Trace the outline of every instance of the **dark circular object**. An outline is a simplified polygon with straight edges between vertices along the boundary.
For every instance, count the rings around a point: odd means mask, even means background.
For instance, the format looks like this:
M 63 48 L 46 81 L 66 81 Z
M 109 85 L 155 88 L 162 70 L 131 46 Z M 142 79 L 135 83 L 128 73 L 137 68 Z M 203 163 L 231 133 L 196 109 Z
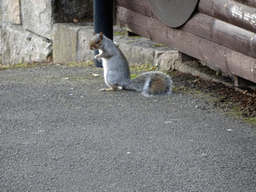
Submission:
M 176 28 L 176 27 L 180 27 L 182 25 L 189 19 L 193 12 L 197 4 L 198 0 L 152 0 L 148 0 L 149 3 L 151 7 L 154 12 L 162 22 L 168 26 Z

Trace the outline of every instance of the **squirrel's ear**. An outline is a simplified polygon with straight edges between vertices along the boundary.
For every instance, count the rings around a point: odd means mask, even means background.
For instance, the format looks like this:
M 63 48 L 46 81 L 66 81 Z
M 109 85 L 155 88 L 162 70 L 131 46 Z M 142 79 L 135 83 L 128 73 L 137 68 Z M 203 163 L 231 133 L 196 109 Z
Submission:
M 99 35 L 100 38 L 103 39 L 103 32 L 100 32 Z
M 93 32 L 93 36 L 95 36 L 95 34 L 97 33 Z

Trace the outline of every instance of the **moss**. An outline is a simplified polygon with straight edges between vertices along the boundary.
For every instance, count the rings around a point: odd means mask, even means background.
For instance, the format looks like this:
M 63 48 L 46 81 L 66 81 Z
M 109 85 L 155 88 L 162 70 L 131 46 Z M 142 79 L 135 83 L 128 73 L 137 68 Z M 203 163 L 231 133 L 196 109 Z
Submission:
M 10 65 L 4 65 L 0 64 L 0 70 L 16 69 L 23 68 L 42 67 L 41 66 L 51 65 L 53 63 L 16 63 L 18 64 Z M 74 62 L 62 64 L 60 64 L 58 65 L 70 67 L 83 66 L 90 66 L 94 65 L 94 62 L 89 61 L 87 62 Z
M 241 110 L 242 110 L 241 107 L 237 106 L 232 107 L 229 111 L 228 109 L 228 112 L 225 112 L 229 115 L 231 115 L 231 116 L 244 122 L 247 123 L 254 125 L 256 125 L 256 117 L 243 117 L 243 114 Z
M 232 109 L 232 110 L 237 112 L 241 110 L 239 106 L 234 106 Z
M 182 86 L 178 86 L 180 87 L 174 87 L 172 91 L 175 93 L 185 93 L 188 89 L 189 88 Z
M 256 126 L 256 118 L 255 117 L 253 118 L 245 118 L 244 121 L 251 124 Z
M 62 64 L 62 65 L 70 67 L 85 66 L 93 66 L 94 64 L 94 62 L 90 61 L 86 61 L 88 62 L 73 62 Z
M 128 36 L 131 38 L 141 38 L 141 36 Z
M 125 31 L 118 31 L 114 32 L 114 35 L 123 36 L 125 36 Z
M 150 71 L 154 71 L 158 68 L 149 63 L 145 63 L 143 64 L 131 64 L 130 66 L 130 70 L 133 71 L 133 70 L 138 71 L 143 71 L 141 70 Z
M 203 94 L 203 92 L 199 90 L 190 89 L 190 88 L 184 86 L 180 86 L 176 87 L 176 85 L 173 89 L 173 92 L 176 93 L 183 93 L 197 95 Z
M 130 77 L 131 79 L 135 79 L 139 74 L 131 74 Z
M 161 44 L 154 44 L 153 47 L 169 47 L 167 45 Z
M 227 114 L 232 116 L 236 118 L 242 118 L 242 114 L 241 110 L 239 106 L 234 106 L 226 112 Z M 228 104 L 231 105 L 232 105 L 232 103 Z
M 1 65 L 0 63 L 0 70 L 16 69 L 23 68 L 28 68 L 41 66 L 46 64 L 38 63 L 16 63 L 18 64 L 10 65 Z

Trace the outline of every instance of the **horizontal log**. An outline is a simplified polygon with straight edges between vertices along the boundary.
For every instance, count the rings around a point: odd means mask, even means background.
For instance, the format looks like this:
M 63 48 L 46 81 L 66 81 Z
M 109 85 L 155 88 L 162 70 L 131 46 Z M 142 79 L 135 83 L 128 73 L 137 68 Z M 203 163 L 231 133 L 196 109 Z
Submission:
M 256 7 L 256 0 L 234 0 L 236 1 L 249 6 Z
M 120 24 L 135 33 L 150 39 L 156 42 L 160 43 L 165 44 L 193 57 L 206 62 L 241 77 L 256 83 L 256 59 L 217 44 L 208 40 L 197 36 L 188 32 L 177 29 L 173 29 L 164 25 L 164 24 L 157 20 L 143 15 L 119 6 L 117 12 L 117 18 Z
M 238 2 L 229 0 L 200 0 L 199 3 L 198 7 L 198 11 L 205 14 L 232 24 L 250 31 L 255 32 L 256 32 L 256 8 L 247 6 Z
M 253 32 L 256 32 L 256 8 L 247 6 L 240 3 L 236 1 L 224 0 L 200 0 L 199 3 L 198 7 L 198 11 L 210 16 L 237 26 Z M 147 0 L 117 0 L 117 4 L 120 6 L 141 14 L 150 17 L 160 20 L 154 13 L 151 8 Z M 256 0 L 251 0 L 251 2 L 255 2 Z
M 230 24 L 222 21 L 201 13 L 197 13 L 182 27 L 179 29 L 188 32 L 200 37 L 204 38 L 231 49 L 242 53 L 249 56 L 256 58 L 256 33 L 246 30 Z

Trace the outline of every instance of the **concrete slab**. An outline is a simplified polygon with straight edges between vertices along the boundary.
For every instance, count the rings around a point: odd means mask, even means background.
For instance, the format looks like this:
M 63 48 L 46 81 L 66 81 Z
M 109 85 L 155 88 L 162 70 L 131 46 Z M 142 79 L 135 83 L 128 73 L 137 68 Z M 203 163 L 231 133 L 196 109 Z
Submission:
M 94 56 L 93 51 L 89 49 L 89 41 L 93 35 L 94 29 L 94 27 L 92 26 L 85 26 L 87 27 L 83 27 L 79 30 L 78 31 L 78 36 L 77 41 L 78 39 L 77 46 L 77 60 L 78 62 L 89 61 L 87 60 L 93 61 Z
M 52 35 L 53 37 L 53 62 L 57 63 L 61 63 L 74 62 L 78 60 L 76 60 L 77 44 L 77 37 L 78 29 L 79 31 L 82 27 L 74 24 L 64 24 L 58 23 L 53 26 L 53 31 Z
M 151 48 L 144 45 L 143 47 L 143 39 L 145 38 L 139 38 L 135 39 L 126 37 L 122 37 L 118 36 L 119 37 L 115 37 L 114 40 L 119 46 L 119 47 L 122 51 L 127 59 L 129 63 L 149 63 L 153 64 L 154 60 L 154 49 Z M 135 44 L 136 42 L 136 46 Z
M 156 51 L 155 54 L 154 65 L 159 67 L 160 70 L 167 70 L 171 69 L 171 68 L 175 62 L 179 60 L 179 52 L 176 50 L 172 50 L 170 51 Z

